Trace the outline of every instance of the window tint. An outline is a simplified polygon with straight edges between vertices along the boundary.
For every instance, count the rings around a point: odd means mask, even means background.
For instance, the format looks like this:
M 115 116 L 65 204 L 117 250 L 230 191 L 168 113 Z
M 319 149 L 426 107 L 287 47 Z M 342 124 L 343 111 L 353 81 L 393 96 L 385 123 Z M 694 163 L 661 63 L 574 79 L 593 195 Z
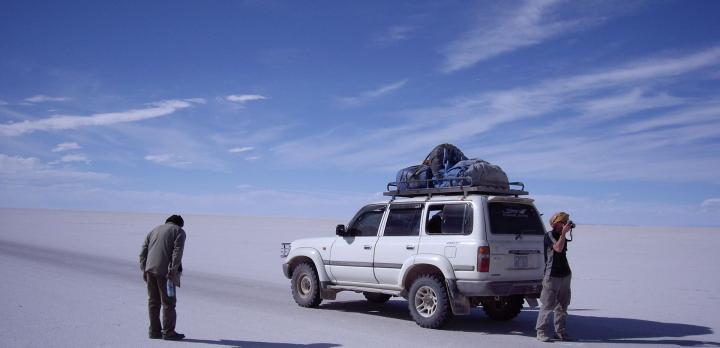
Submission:
M 391 206 L 388 219 L 386 223 L 385 230 L 383 236 L 418 236 L 419 234 L 420 219 L 422 214 L 422 204 L 415 204 L 413 205 L 395 205 Z
M 473 217 L 472 206 L 466 203 L 461 204 L 454 204 L 432 205 L 428 208 L 428 212 L 426 230 L 428 234 L 472 234 Z
M 494 234 L 524 234 L 543 235 L 545 231 L 535 208 L 529 205 L 517 203 L 497 202 L 490 202 L 488 205 L 490 219 L 491 231 Z
M 348 229 L 349 234 L 353 236 L 377 236 L 379 228 L 385 208 L 385 206 L 370 206 L 364 208 L 353 218 Z

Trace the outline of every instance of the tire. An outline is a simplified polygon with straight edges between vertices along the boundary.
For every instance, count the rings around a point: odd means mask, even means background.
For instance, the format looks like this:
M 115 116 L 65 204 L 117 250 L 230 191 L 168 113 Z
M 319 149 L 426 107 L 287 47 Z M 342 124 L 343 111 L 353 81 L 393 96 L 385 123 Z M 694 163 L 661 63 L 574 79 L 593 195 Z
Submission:
M 300 307 L 316 307 L 320 304 L 322 300 L 320 296 L 319 279 L 316 271 L 312 265 L 308 263 L 303 263 L 294 268 L 291 284 L 291 289 L 294 300 Z
M 524 301 L 524 297 L 517 295 L 512 296 L 503 296 L 495 298 L 485 299 L 481 300 L 482 304 L 483 310 L 491 319 L 501 321 L 507 321 L 513 319 L 521 312 Z
M 377 293 L 363 292 L 364 297 L 371 303 L 376 304 L 383 304 L 387 302 L 391 297 L 391 295 L 381 293 Z
M 436 329 L 445 325 L 452 316 L 449 300 L 448 292 L 441 277 L 434 275 L 422 275 L 413 282 L 408 293 L 409 310 L 412 317 L 418 325 L 424 328 Z

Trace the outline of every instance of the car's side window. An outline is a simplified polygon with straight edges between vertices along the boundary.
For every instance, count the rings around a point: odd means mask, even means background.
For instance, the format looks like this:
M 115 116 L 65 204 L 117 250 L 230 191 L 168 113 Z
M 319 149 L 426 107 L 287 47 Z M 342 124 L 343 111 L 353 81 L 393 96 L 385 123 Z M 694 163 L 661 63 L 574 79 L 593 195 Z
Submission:
M 427 234 L 472 234 L 473 216 L 472 204 L 466 203 L 455 204 L 437 204 L 429 206 L 427 218 L 426 229 Z
M 366 207 L 359 212 L 351 222 L 348 231 L 351 236 L 377 236 L 379 228 L 385 208 L 384 204 L 377 206 L 370 206 Z
M 384 237 L 401 236 L 418 236 L 419 234 L 420 221 L 422 214 L 422 204 L 396 204 L 391 205 L 389 214 L 383 235 Z

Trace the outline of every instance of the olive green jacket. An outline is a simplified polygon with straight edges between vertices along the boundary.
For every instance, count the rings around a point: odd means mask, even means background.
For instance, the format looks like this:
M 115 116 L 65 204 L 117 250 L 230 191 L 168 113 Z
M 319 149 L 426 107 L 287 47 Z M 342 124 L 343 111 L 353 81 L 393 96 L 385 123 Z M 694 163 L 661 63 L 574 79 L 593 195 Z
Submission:
M 180 283 L 180 275 L 182 271 L 182 267 L 181 263 L 183 254 L 186 235 L 185 231 L 180 227 L 172 223 L 166 223 L 156 227 L 146 236 L 139 258 L 140 267 L 142 272 L 149 272 L 157 276 L 171 278 L 177 287 Z

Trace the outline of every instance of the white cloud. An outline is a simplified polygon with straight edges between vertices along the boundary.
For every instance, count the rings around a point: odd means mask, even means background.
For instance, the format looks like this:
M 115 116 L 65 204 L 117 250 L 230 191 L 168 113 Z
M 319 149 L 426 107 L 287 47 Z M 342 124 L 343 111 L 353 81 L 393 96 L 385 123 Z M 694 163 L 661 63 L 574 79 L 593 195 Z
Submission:
M 701 208 L 705 211 L 709 211 L 720 212 L 720 198 L 711 198 L 704 200 L 701 204 Z
M 384 171 L 397 170 L 403 165 L 417 164 L 436 144 L 448 142 L 464 145 L 465 154 L 490 160 L 502 160 L 500 164 L 514 174 L 556 178 L 578 178 L 608 180 L 629 179 L 676 180 L 718 180 L 715 174 L 720 170 L 715 154 L 720 152 L 717 144 L 702 144 L 701 140 L 720 137 L 720 121 L 711 121 L 715 104 L 695 100 L 691 103 L 655 90 L 659 87 L 665 89 L 674 82 L 684 82 L 686 74 L 720 65 L 720 48 L 715 47 L 682 56 L 647 59 L 590 73 L 546 80 L 526 87 L 493 91 L 455 98 L 441 106 L 398 111 L 410 122 L 402 119 L 385 128 L 356 124 L 340 129 L 325 130 L 318 134 L 303 138 L 290 140 L 272 148 L 278 157 L 293 163 L 313 163 L 320 161 L 347 169 L 362 167 Z M 656 129 L 642 126 L 653 131 L 629 136 L 621 125 L 610 123 L 597 127 L 600 120 L 611 120 L 621 116 L 636 120 L 653 120 L 674 126 Z M 560 172 L 550 164 L 558 158 L 573 164 Z M 648 105 L 632 107 L 633 100 Z
M 81 147 L 78 143 L 74 142 L 67 142 L 65 143 L 61 143 L 57 145 L 53 150 L 52 148 L 52 152 L 61 152 L 65 151 L 72 150 L 80 149 Z
M 241 95 L 229 95 L 225 97 L 226 100 L 237 103 L 244 104 L 248 102 L 254 101 L 263 100 L 267 99 L 267 97 L 261 95 L 253 94 L 243 94 Z
M 402 80 L 393 83 L 381 86 L 373 90 L 365 91 L 360 94 L 360 95 L 352 97 L 343 97 L 337 99 L 342 105 L 351 107 L 364 105 L 374 99 L 384 96 L 400 89 L 406 85 L 407 80 Z
M 66 97 L 53 97 L 42 95 L 37 95 L 23 99 L 27 102 L 32 103 L 53 102 L 57 102 L 70 100 L 70 98 Z
M 90 161 L 91 160 L 88 160 L 86 156 L 78 154 L 70 154 L 62 157 L 60 161 L 63 162 L 83 162 L 89 165 Z
M 417 28 L 413 26 L 405 26 L 399 25 L 397 26 L 393 26 L 387 29 L 387 31 L 383 33 L 375 39 L 376 42 L 383 45 L 408 39 L 410 34 Z
M 246 160 L 251 161 L 253 161 L 261 159 L 261 157 L 259 156 L 249 156 L 251 157 L 246 157 Z
M 231 153 L 240 153 L 254 150 L 254 147 L 236 147 L 238 148 L 233 148 L 229 150 L 227 150 Z
M 0 154 L 0 179 L 6 183 L 25 183 L 30 182 L 36 185 L 51 183 L 74 182 L 83 182 L 89 180 L 101 180 L 110 178 L 110 174 L 86 171 L 79 171 L 63 169 L 53 169 L 42 163 L 36 158 L 31 157 L 9 156 L 4 154 Z
M 469 67 L 481 61 L 522 48 L 538 44 L 570 32 L 583 30 L 603 22 L 613 12 L 611 8 L 616 6 L 609 4 L 603 7 L 597 6 L 587 6 L 596 13 L 589 13 L 590 9 L 575 11 L 581 13 L 572 13 L 576 4 L 562 0 L 528 0 L 521 2 L 517 8 L 506 8 L 499 13 L 485 10 L 478 18 L 474 27 L 444 48 L 445 61 L 442 70 L 448 73 Z
M 7 136 L 16 136 L 35 131 L 63 130 L 91 126 L 105 126 L 120 123 L 139 121 L 163 116 L 171 114 L 181 109 L 187 108 L 192 106 L 191 102 L 180 100 L 168 100 L 150 104 L 149 108 L 137 109 L 119 112 L 94 114 L 90 116 L 62 116 L 60 115 L 48 118 L 0 125 L 0 134 Z
M 171 167 L 182 168 L 186 167 L 192 164 L 192 162 L 183 160 L 182 156 L 177 155 L 172 153 L 167 154 L 147 155 L 143 158 L 146 160 L 158 164 Z

